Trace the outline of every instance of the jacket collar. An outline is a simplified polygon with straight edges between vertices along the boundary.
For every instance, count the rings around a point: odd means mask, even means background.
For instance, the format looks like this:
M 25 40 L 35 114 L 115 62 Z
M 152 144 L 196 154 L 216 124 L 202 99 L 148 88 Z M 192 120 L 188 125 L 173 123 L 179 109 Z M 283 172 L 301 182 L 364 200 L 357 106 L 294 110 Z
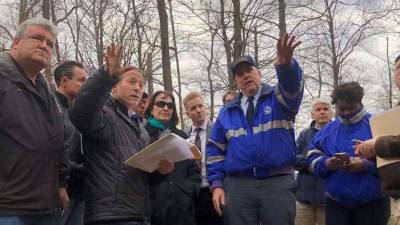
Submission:
M 64 108 L 69 108 L 68 100 L 66 96 L 65 96 L 61 93 L 57 91 L 55 91 L 55 94 L 57 98 Z
M 35 89 L 34 86 L 30 80 L 26 77 L 25 73 L 21 67 L 12 57 L 9 52 L 5 52 L 0 54 L 0 72 L 1 76 L 5 76 L 8 79 L 14 82 L 22 83 L 28 90 L 40 97 L 40 96 Z M 39 73 L 36 79 L 36 85 L 40 85 L 43 86 L 48 89 L 47 83 L 46 82 L 42 75 L 42 74 Z
M 0 72 L 3 76 L 7 76 L 10 80 L 22 82 L 26 84 L 31 82 L 26 76 L 26 75 L 22 68 L 18 63 L 10 54 L 10 53 L 7 52 L 5 53 L 0 54 Z M 39 84 L 43 84 L 44 80 L 43 76 L 39 73 L 36 79 L 36 83 Z M 33 84 L 31 85 L 25 85 L 28 86 L 33 86 Z
M 322 127 L 318 128 L 316 126 L 316 122 L 314 119 L 310 124 L 310 128 L 318 130 L 320 130 L 329 123 L 333 121 L 331 120 Z
M 163 130 L 157 129 L 158 128 L 154 127 L 147 122 L 145 125 L 146 130 L 150 137 L 151 136 L 152 136 L 156 134 L 158 135 L 168 130 L 173 133 L 176 133 L 177 131 L 177 130 L 176 126 L 169 126 L 165 128 L 167 129 Z
M 313 120 L 312 121 L 310 124 L 310 128 L 314 129 L 318 129 L 316 127 L 316 122 L 317 121 Z
M 152 137 L 156 135 L 154 134 L 158 134 L 159 130 L 156 128 L 152 126 L 147 122 L 145 125 L 146 130 L 150 137 Z
M 139 124 L 137 125 L 132 121 L 128 114 L 128 108 L 119 102 L 111 96 L 107 102 L 106 105 L 114 109 L 119 117 L 124 120 L 127 124 L 133 128 L 138 135 L 140 135 L 140 131 Z
M 241 98 L 243 97 L 243 93 L 241 91 L 238 96 L 237 96 L 225 106 L 228 108 L 232 108 L 239 107 L 240 109 L 241 105 Z M 259 99 L 271 94 L 272 93 L 274 88 L 271 86 L 267 84 L 262 84 Z
M 344 119 L 346 118 L 339 117 L 341 123 L 348 125 L 353 124 L 355 124 L 362 120 L 363 118 L 367 113 L 367 112 L 363 106 L 359 111 L 360 112 L 358 112 L 350 118 L 348 119 Z

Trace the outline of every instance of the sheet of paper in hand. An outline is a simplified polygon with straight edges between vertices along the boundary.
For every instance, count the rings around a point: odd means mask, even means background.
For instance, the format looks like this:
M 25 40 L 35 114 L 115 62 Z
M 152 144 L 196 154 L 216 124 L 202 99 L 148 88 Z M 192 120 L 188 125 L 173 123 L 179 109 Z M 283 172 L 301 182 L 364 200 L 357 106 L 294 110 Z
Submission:
M 201 159 L 201 152 L 192 144 L 186 140 L 172 133 L 166 135 L 137 153 L 124 162 L 125 163 L 136 168 L 152 173 L 158 169 L 160 161 L 167 160 L 173 162 L 177 162 L 188 159 L 195 159 L 197 160 Z
M 383 158 L 377 157 L 377 161 L 378 173 L 380 178 L 381 184 L 381 189 L 385 192 L 391 194 L 397 193 L 400 189 L 400 178 L 399 174 L 400 168 L 400 158 Z M 400 135 L 400 128 L 399 124 L 400 118 L 400 107 L 397 107 L 390 110 L 380 113 L 376 115 L 370 119 L 370 123 L 373 137 L 377 137 L 387 135 Z
M 400 133 L 400 128 L 399 124 L 400 118 L 400 107 L 396 107 L 394 108 L 377 114 L 372 117 L 371 116 L 370 122 L 371 130 L 374 138 L 376 137 L 388 135 L 399 135 Z M 377 157 L 377 166 L 378 168 L 392 163 L 399 162 L 400 158 L 386 159 L 382 159 L 384 158 Z

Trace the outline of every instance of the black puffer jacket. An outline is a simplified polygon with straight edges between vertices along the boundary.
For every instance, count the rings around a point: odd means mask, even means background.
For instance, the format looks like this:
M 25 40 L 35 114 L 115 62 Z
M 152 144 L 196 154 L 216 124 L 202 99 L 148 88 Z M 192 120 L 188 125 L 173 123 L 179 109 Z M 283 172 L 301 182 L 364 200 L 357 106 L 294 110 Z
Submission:
M 57 104 L 53 95 L 49 90 L 43 77 L 39 73 L 35 86 L 24 76 L 24 72 L 8 53 L 1 53 L 0 58 L 0 215 L 20 215 L 53 213 L 56 207 L 59 207 L 58 199 L 59 175 L 60 164 L 63 147 L 63 122 L 60 109 Z
M 83 143 L 85 155 L 85 223 L 105 221 L 120 221 L 133 220 L 138 221 L 143 220 L 147 213 L 149 206 L 149 174 L 137 169 L 128 166 L 123 162 L 148 144 L 148 137 L 147 133 L 143 127 L 138 127 L 128 116 L 128 109 L 109 96 L 111 88 L 117 81 L 109 78 L 102 68 L 97 73 L 90 77 L 79 92 L 74 105 L 71 109 L 70 114 L 70 118 L 76 128 L 80 130 L 83 136 Z
M 151 225 L 191 225 L 195 224 L 194 198 L 196 195 L 201 182 L 200 175 L 200 169 L 195 160 L 187 160 L 175 163 L 175 169 L 161 182 L 155 180 L 156 184 L 153 184 L 151 189 L 152 206 Z M 163 135 L 167 132 L 158 130 L 147 123 L 145 127 L 150 137 L 150 143 L 151 143 L 159 139 L 161 132 Z M 186 139 L 187 135 L 183 131 L 178 129 L 175 127 L 171 127 L 167 131 L 178 135 Z

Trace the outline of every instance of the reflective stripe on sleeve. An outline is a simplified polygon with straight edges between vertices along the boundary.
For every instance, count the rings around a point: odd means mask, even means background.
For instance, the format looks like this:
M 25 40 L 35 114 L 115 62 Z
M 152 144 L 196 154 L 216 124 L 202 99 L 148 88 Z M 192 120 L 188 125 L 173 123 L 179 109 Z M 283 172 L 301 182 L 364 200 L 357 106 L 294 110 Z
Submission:
M 217 155 L 219 156 L 208 156 L 207 160 L 207 164 L 211 164 L 219 162 L 224 161 L 225 157 L 221 155 Z
M 226 145 L 224 144 L 219 143 L 214 141 L 210 139 L 209 138 L 209 143 L 211 143 L 218 147 L 221 151 L 225 151 L 226 149 Z

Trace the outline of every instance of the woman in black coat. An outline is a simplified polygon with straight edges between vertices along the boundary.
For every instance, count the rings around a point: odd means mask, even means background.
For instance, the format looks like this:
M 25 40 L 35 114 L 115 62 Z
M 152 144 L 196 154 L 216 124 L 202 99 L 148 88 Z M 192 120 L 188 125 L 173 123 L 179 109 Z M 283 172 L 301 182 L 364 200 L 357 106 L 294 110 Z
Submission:
M 151 225 L 195 225 L 194 197 L 196 196 L 201 181 L 200 176 L 200 169 L 195 160 L 186 160 L 175 163 L 175 169 L 161 182 L 154 181 L 152 187 L 151 194 L 152 202 Z M 145 127 L 150 137 L 150 143 L 154 142 L 160 138 L 170 133 L 173 133 L 185 139 L 188 138 L 184 132 L 175 127 L 178 123 L 178 116 L 176 110 L 175 101 L 172 94 L 164 91 L 157 91 L 152 96 L 145 114 L 147 118 L 147 122 Z

